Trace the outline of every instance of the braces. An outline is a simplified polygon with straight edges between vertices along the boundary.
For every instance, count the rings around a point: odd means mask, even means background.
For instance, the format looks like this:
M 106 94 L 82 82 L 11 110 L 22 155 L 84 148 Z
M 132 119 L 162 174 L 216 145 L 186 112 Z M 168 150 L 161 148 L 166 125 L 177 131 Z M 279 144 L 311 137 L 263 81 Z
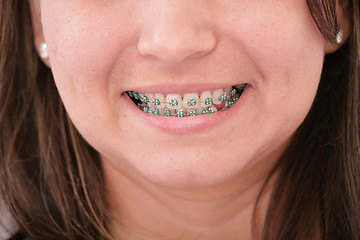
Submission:
M 247 85 L 248 84 L 242 84 L 240 85 L 234 86 L 229 90 L 220 95 L 218 99 L 223 106 L 221 109 L 217 109 L 213 104 L 213 98 L 209 97 L 202 101 L 196 100 L 198 99 L 191 98 L 186 101 L 180 102 L 185 106 L 193 107 L 197 104 L 202 104 L 207 106 L 205 107 L 200 107 L 196 109 L 178 108 L 180 109 L 170 109 L 165 106 L 167 105 L 173 107 L 180 105 L 177 99 L 171 99 L 168 101 L 159 101 L 161 100 L 156 98 L 151 101 L 144 93 L 140 93 L 135 91 L 128 91 L 126 92 L 128 95 L 139 108 L 146 113 L 154 115 L 161 115 L 169 117 L 171 116 L 182 117 L 190 117 L 200 115 L 208 114 L 212 114 L 219 111 L 223 111 L 233 106 L 238 100 L 242 94 Z M 163 107 L 159 107 L 162 103 Z

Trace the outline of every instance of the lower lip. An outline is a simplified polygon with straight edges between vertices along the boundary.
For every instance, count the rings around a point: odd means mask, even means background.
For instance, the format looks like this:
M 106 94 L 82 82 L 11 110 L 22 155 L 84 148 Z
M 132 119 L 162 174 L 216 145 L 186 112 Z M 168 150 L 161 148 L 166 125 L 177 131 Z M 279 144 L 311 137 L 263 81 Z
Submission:
M 240 111 L 247 100 L 252 94 L 253 90 L 252 86 L 248 84 L 238 101 L 230 108 L 224 111 L 213 113 L 214 114 L 199 115 L 192 117 L 169 117 L 149 114 L 142 111 L 136 106 L 126 94 L 122 94 L 122 97 L 125 98 L 124 104 L 125 108 L 129 109 L 136 117 L 151 127 L 156 128 L 162 131 L 170 133 L 178 134 L 182 133 L 195 132 L 207 130 L 215 127 L 225 122 L 233 117 Z

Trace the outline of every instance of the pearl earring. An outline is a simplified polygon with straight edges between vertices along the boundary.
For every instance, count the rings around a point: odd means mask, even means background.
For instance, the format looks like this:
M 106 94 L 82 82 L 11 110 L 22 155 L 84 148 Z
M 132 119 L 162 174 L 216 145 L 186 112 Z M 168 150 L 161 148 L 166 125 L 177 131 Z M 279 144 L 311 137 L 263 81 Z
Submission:
M 336 36 L 336 43 L 338 44 L 342 43 L 344 35 L 343 36 L 343 31 L 340 29 Z
M 43 43 L 41 43 L 39 47 L 39 51 L 40 57 L 44 59 L 48 58 L 48 50 L 47 45 L 44 41 Z

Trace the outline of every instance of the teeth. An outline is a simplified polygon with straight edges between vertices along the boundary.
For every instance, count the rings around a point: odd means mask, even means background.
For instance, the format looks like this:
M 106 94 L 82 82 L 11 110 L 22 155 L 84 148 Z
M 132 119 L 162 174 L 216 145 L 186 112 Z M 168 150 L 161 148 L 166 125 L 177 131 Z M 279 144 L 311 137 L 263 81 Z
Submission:
M 139 100 L 140 98 L 140 94 L 137 92 L 133 92 L 133 95 L 136 100 Z
M 217 108 L 215 106 L 211 105 L 208 110 L 210 112 L 208 113 L 213 113 L 218 112 Z
M 184 117 L 185 115 L 185 109 L 181 108 L 182 109 L 177 109 L 176 112 L 176 116 L 179 117 Z
M 229 90 L 229 96 L 231 97 L 235 95 L 236 91 L 236 89 L 232 88 Z
M 160 115 L 160 109 L 152 109 L 151 113 L 154 115 Z
M 156 93 L 153 100 L 153 104 L 158 108 L 161 109 L 165 107 L 166 106 L 165 101 L 165 96 L 162 94 Z
M 197 93 L 192 93 L 188 94 L 185 94 L 183 100 L 183 106 L 187 109 L 194 109 L 198 108 L 199 104 L 199 97 Z
M 140 100 L 145 103 L 149 103 L 149 97 L 144 94 L 140 94 Z
M 213 100 L 212 95 L 210 91 L 205 91 L 201 93 L 200 100 L 200 107 L 205 108 L 205 107 L 209 107 L 213 102 Z
M 182 107 L 182 98 L 180 94 L 168 94 L 166 98 L 166 107 L 169 109 L 178 109 Z
M 186 112 L 188 116 L 197 116 L 198 114 L 197 110 L 193 109 L 189 109 L 191 110 L 187 110 L 187 112 Z
M 219 105 L 217 104 L 221 104 L 222 101 L 225 100 L 226 93 L 225 93 L 224 89 L 217 89 L 212 92 L 213 103 Z
M 201 109 L 200 112 L 201 115 L 208 114 L 210 113 L 208 109 Z
M 154 106 L 154 104 L 155 94 L 147 93 L 144 94 L 144 99 L 148 99 L 149 103 L 149 105 Z
M 170 109 L 166 109 L 165 111 L 164 109 L 163 115 L 166 116 L 173 116 L 175 113 L 175 111 Z
M 179 94 L 169 94 L 165 95 L 160 93 L 142 93 L 134 91 L 128 91 L 127 93 L 136 105 L 137 104 L 140 109 L 146 113 L 156 115 L 179 117 L 190 116 L 194 116 L 206 114 L 211 114 L 219 111 L 223 111 L 233 106 L 240 97 L 247 84 L 241 84 L 235 86 L 224 88 L 226 89 L 217 89 L 213 91 L 204 91 L 199 95 L 196 93 L 186 93 L 183 97 Z
M 141 109 L 146 113 L 150 113 L 151 111 L 149 107 L 147 106 L 145 106 Z
M 229 101 L 225 103 L 225 106 L 229 108 L 233 106 L 234 102 L 235 101 Z
M 229 96 L 230 98 L 230 92 L 232 88 L 233 87 L 227 87 L 229 88 L 225 88 L 224 90 L 226 93 L 228 98 Z

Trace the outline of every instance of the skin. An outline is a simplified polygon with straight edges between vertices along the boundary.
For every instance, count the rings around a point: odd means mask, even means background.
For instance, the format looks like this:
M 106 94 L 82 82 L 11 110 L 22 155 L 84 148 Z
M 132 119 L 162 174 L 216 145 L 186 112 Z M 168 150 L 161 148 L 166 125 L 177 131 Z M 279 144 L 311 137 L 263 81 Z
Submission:
M 314 99 L 319 82 L 324 55 L 335 50 L 341 46 L 326 43 L 311 18 L 305 1 L 280 0 L 244 1 L 199 0 L 195 1 L 157 0 L 142 1 L 132 0 L 117 1 L 113 0 L 30 0 L 32 11 L 36 46 L 45 41 L 48 45 L 49 57 L 43 61 L 52 69 L 57 87 L 68 113 L 81 134 L 100 154 L 113 218 L 111 224 L 115 235 L 129 239 L 153 239 L 157 237 L 193 239 L 251 239 L 251 220 L 255 201 L 266 176 L 289 144 L 294 132 L 305 118 Z M 194 83 L 204 90 L 234 85 L 245 82 L 251 84 L 251 90 L 246 100 L 228 119 L 210 129 L 183 133 L 168 133 L 145 123 L 130 108 L 128 102 L 122 93 L 128 90 L 161 88 L 164 92 L 172 86 L 190 92 Z M 258 229 L 261 233 L 262 221 L 272 185 L 271 181 L 259 203 L 259 218 Z M 348 29 L 339 7 L 339 13 L 346 37 Z

